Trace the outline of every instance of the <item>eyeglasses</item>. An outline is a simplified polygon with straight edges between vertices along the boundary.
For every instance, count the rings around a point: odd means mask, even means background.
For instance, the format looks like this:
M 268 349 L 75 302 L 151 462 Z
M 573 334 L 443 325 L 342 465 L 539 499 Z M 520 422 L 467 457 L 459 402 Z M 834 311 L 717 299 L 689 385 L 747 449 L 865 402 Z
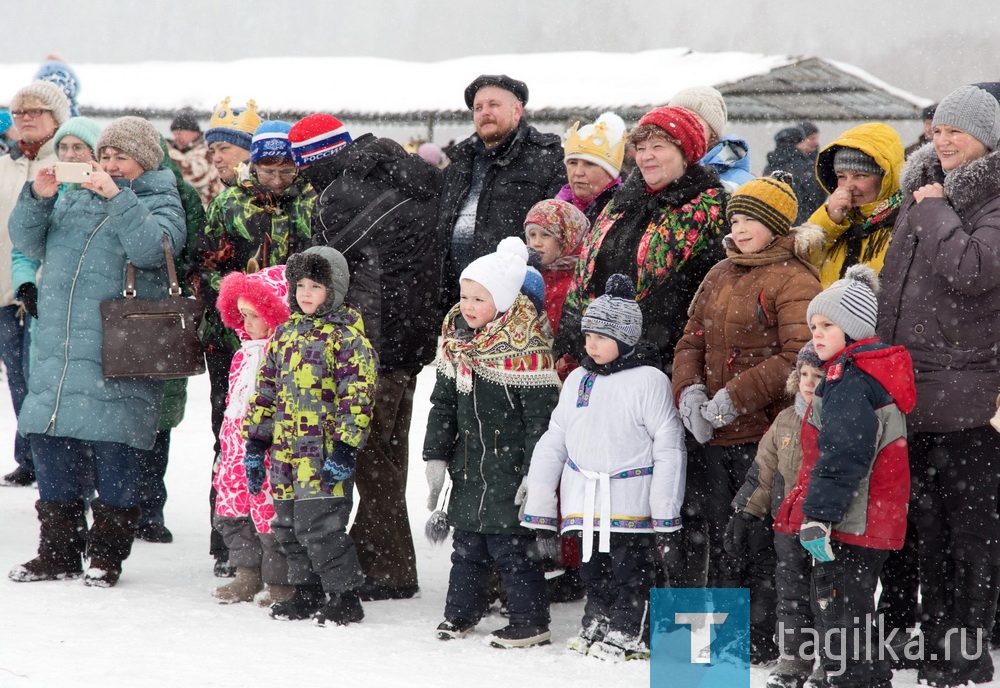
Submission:
M 292 170 L 275 170 L 264 168 L 258 168 L 256 170 L 258 177 L 265 178 L 280 178 L 283 180 L 292 180 L 298 175 L 298 171 L 294 169 Z
M 12 117 L 16 119 L 22 119 L 29 116 L 32 119 L 36 119 L 42 116 L 43 114 L 53 112 L 49 109 L 33 108 L 31 109 L 11 111 Z

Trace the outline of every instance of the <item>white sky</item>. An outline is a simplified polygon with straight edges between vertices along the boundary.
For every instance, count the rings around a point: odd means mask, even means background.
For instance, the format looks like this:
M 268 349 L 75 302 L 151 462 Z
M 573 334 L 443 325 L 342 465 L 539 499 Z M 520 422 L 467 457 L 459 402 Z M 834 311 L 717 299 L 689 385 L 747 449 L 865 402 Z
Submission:
M 126 62 L 156 60 L 220 60 L 273 56 L 367 56 L 433 61 L 469 55 L 583 50 L 634 51 L 683 46 L 702 51 L 734 50 L 764 53 L 817 55 L 852 63 L 901 88 L 936 100 L 963 83 L 1000 79 L 1000 52 L 995 49 L 1000 21 L 992 0 L 974 0 L 947 4 L 925 0 L 841 0 L 836 3 L 805 3 L 793 0 L 716 0 L 712 2 L 598 2 L 594 0 L 511 0 L 506 3 L 472 3 L 465 0 L 297 0 L 287 3 L 259 0 L 226 3 L 197 0 L 46 0 L 43 12 L 18 2 L 18 12 L 8 8 L 4 41 L 0 42 L 0 63 L 41 61 L 47 52 L 58 52 L 71 62 Z M 336 80 L 336 74 L 317 74 L 317 79 Z

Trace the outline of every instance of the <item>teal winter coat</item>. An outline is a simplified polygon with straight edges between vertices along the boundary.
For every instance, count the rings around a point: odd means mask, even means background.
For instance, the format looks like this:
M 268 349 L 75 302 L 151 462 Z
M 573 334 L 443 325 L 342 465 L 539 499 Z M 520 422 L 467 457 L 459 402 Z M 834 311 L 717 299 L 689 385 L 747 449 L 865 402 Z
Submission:
M 127 264 L 130 260 L 136 267 L 137 296 L 141 299 L 166 298 L 168 284 L 162 240 L 165 234 L 175 255 L 184 247 L 185 219 L 172 172 L 164 169 L 144 173 L 135 180 L 115 180 L 122 191 L 110 200 L 84 189 L 65 192 L 57 199 L 41 199 L 34 195 L 31 183 L 25 184 L 10 218 L 9 227 L 14 246 L 30 259 L 44 260 L 45 268 L 39 289 L 39 316 L 33 347 L 35 356 L 29 378 L 29 391 L 19 415 L 19 431 L 23 436 L 34 433 L 89 441 L 118 442 L 142 449 L 152 449 L 163 396 L 162 381 L 103 378 L 101 361 L 102 323 L 99 305 L 101 301 L 122 298 Z

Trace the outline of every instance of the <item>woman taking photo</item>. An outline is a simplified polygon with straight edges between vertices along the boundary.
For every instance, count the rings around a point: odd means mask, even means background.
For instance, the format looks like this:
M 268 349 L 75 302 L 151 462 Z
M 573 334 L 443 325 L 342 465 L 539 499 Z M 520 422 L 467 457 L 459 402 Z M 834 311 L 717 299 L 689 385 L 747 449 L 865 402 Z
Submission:
M 163 382 L 141 379 L 105 379 L 102 372 L 102 324 L 100 302 L 122 297 L 127 263 L 135 265 L 138 298 L 165 298 L 168 289 L 163 240 L 165 235 L 176 254 L 185 241 L 184 215 L 171 171 L 159 169 L 163 156 L 157 132 L 151 123 L 136 117 L 123 117 L 109 124 L 97 141 L 97 156 L 89 182 L 60 194 L 53 167 L 41 168 L 33 183 L 24 187 L 9 221 L 13 244 L 29 258 L 45 260 L 45 276 L 39 288 L 38 327 L 28 395 L 19 417 L 19 434 L 29 437 L 40 491 L 36 508 L 41 526 L 38 557 L 11 570 L 9 578 L 21 582 L 81 577 L 82 573 L 84 510 L 78 465 L 89 457 L 95 466 L 98 498 L 92 503 L 94 520 L 86 546 L 89 560 L 85 584 L 107 588 L 118 582 L 122 561 L 129 555 L 138 514 L 138 451 L 153 446 L 163 393 Z

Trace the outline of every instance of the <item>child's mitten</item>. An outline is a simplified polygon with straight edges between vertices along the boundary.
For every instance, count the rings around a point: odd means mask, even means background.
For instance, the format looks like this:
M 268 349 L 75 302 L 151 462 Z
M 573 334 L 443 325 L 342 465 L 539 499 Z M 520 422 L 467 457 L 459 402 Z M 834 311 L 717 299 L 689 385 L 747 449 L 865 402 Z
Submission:
M 801 544 L 813 557 L 817 562 L 832 562 L 835 558 L 830 542 L 830 536 L 833 524 L 813 520 L 803 521 L 799 535 Z
M 334 444 L 334 452 L 326 458 L 321 470 L 321 480 L 324 485 L 331 486 L 353 476 L 355 470 L 357 449 L 337 440 Z

